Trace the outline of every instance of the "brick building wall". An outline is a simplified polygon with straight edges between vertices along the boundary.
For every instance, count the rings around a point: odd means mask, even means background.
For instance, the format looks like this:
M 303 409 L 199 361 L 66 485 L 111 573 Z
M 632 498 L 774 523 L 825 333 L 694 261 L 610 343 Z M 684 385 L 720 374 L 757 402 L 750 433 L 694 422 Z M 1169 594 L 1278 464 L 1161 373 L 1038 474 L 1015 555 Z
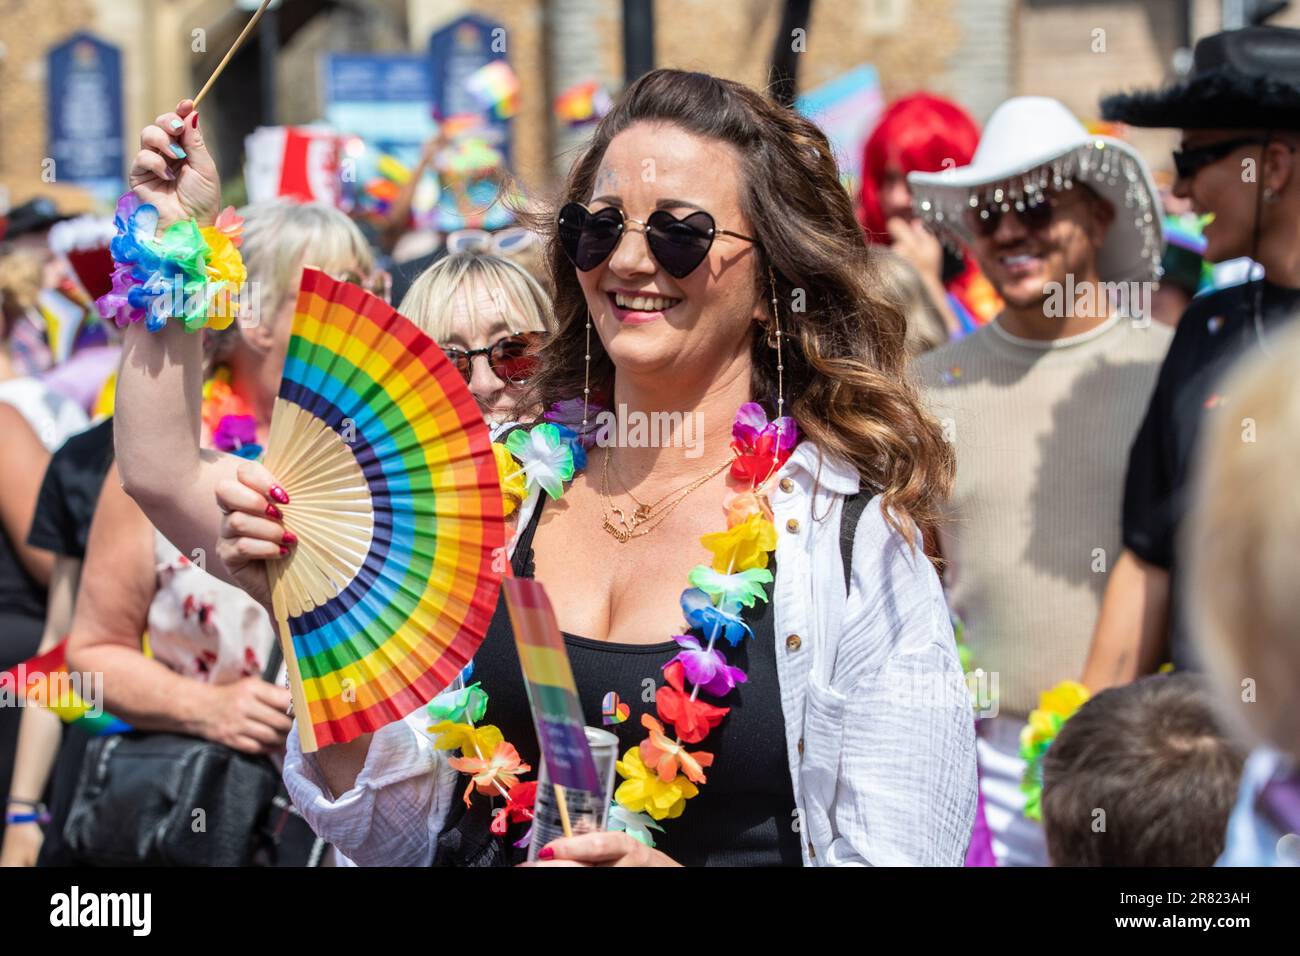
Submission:
M 13 184 L 16 192 L 28 182 L 40 183 L 41 163 L 47 153 L 45 113 L 46 50 L 81 28 L 93 15 L 91 0 L 14 0 L 7 4 L 0 22 L 0 179 Z M 14 201 L 23 201 L 17 194 Z
M 956 97 L 981 121 L 1007 96 L 1031 92 L 1059 97 L 1085 119 L 1096 115 L 1098 97 L 1115 89 L 1162 82 L 1170 73 L 1177 36 L 1174 0 L 816 0 L 798 72 L 804 90 L 867 61 L 878 66 L 887 98 L 925 87 Z M 336 12 L 312 22 L 287 43 L 280 56 L 280 120 L 299 123 L 318 117 L 321 106 L 316 59 L 324 49 L 425 49 L 430 32 L 463 12 L 477 12 L 505 25 L 509 56 L 525 90 L 514 128 L 518 173 L 528 189 L 545 189 L 566 166 L 577 138 L 553 127 L 550 104 L 556 94 L 571 84 L 594 78 L 617 91 L 623 74 L 620 0 L 349 0 L 362 14 Z M 211 48 L 229 42 L 245 15 L 231 10 L 231 0 L 6 0 L 0 26 L 0 178 L 38 177 L 46 150 L 44 65 L 47 48 L 79 29 L 88 28 L 123 47 L 126 130 L 134 130 L 193 88 L 208 61 L 189 47 L 193 29 L 207 29 Z M 656 0 L 655 53 L 659 65 L 705 70 L 762 87 L 778 29 L 778 0 Z M 1172 133 L 1134 131 L 1133 140 L 1158 167 L 1166 164 Z M 1219 0 L 1195 0 L 1192 23 L 1196 36 L 1219 29 Z M 243 101 L 218 94 L 210 103 L 215 118 Z M 1300 4 L 1273 21 L 1300 27 Z M 1096 49 L 1096 30 L 1104 30 L 1104 49 Z

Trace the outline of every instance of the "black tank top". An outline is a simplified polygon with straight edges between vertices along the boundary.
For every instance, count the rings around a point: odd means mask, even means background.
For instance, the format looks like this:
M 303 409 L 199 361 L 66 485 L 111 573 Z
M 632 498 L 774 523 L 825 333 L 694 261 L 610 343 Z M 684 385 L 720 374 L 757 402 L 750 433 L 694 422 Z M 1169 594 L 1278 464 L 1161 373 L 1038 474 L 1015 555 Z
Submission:
M 744 614 L 755 635 L 736 648 L 724 647 L 728 663 L 741 668 L 749 679 L 715 703 L 731 707 L 730 712 L 696 749 L 714 754 L 715 762 L 706 772 L 708 780 L 677 819 L 659 821 L 664 832 L 652 832 L 657 848 L 683 865 L 798 866 L 802 863 L 776 663 L 771 583 L 765 600 Z M 632 712 L 624 723 L 604 727 L 619 736 L 619 758 L 647 735 L 640 721 L 641 713 L 654 713 L 653 688 L 664 684 L 661 669 L 681 648 L 672 640 L 646 645 L 613 644 L 564 633 L 564 637 L 587 725 L 601 727 L 604 694 L 614 690 Z M 486 637 L 474 659 L 472 682 L 480 682 L 490 699 L 484 722 L 496 725 L 534 770 L 527 779 L 535 779 L 539 751 L 504 597 L 500 598 Z M 491 840 L 486 828 L 490 818 L 487 798 L 478 796 L 468 812 L 458 794 L 439 843 L 434 865 L 486 865 L 521 862 L 526 853 Z M 546 499 L 545 495 L 521 534 L 511 564 L 515 576 L 534 576 L 532 542 Z M 511 826 L 510 839 L 517 839 L 524 828 Z

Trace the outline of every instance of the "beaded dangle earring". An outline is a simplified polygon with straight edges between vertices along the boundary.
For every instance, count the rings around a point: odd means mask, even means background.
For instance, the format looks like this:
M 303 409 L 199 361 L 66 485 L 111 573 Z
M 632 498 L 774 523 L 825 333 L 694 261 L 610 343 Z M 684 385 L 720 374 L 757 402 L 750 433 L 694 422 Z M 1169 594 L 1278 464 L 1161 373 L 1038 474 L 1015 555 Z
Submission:
M 583 413 L 581 427 L 579 434 L 580 440 L 585 441 L 587 436 L 590 383 L 589 379 L 591 354 L 590 349 L 590 339 L 592 324 L 590 311 L 588 309 L 585 334 Z
M 771 296 L 772 326 L 768 331 L 767 340 L 768 346 L 776 350 L 777 354 L 778 389 L 777 419 L 784 416 L 783 360 L 782 339 L 783 334 L 780 326 L 775 277 L 770 262 L 768 266 L 770 292 Z

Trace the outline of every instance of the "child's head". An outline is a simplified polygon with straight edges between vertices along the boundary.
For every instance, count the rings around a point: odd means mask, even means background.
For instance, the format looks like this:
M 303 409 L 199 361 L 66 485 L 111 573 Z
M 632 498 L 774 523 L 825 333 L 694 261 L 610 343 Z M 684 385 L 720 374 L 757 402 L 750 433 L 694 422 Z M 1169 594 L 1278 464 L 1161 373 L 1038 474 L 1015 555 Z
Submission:
M 1070 718 L 1047 750 L 1043 766 L 1042 818 L 1050 859 L 1055 866 L 1212 866 L 1224 847 L 1227 819 L 1236 798 L 1243 757 L 1219 727 L 1208 690 L 1200 678 L 1189 674 L 1150 677 L 1099 693 Z

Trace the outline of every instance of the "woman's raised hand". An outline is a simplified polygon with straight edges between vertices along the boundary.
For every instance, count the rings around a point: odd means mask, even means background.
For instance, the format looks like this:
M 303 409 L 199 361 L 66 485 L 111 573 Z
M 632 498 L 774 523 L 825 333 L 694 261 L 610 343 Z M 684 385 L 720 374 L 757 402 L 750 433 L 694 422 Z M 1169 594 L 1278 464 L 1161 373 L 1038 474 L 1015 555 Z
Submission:
M 198 114 L 191 100 L 182 100 L 174 111 L 161 115 L 141 132 L 140 150 L 133 160 L 129 176 L 130 187 L 142 202 L 154 205 L 160 213 L 160 229 L 180 220 L 194 218 L 200 226 L 212 225 L 220 209 L 220 180 L 215 163 L 205 144 L 198 126 Z
M 285 557 L 296 542 L 296 536 L 284 528 L 278 505 L 288 504 L 288 496 L 265 467 L 255 462 L 240 462 L 236 474 L 238 480 L 221 480 L 215 487 L 217 502 L 223 512 L 218 550 L 218 555 L 231 575 L 242 588 L 265 607 L 271 609 L 270 591 L 264 562 Z

